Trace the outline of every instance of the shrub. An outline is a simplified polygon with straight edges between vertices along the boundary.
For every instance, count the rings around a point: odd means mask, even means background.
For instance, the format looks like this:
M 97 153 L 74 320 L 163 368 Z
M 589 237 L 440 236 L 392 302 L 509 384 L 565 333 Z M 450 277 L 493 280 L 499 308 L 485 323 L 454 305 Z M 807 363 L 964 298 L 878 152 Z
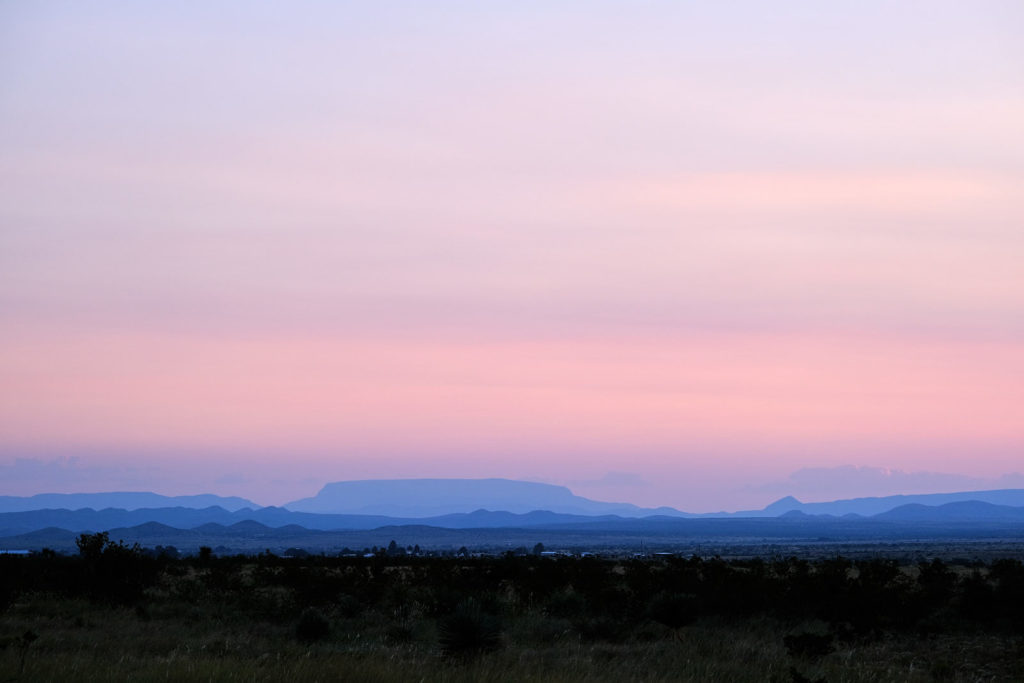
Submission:
M 324 615 L 314 608 L 307 608 L 301 614 L 296 626 L 296 636 L 300 641 L 309 643 L 321 640 L 329 634 L 330 630 L 330 624 Z
M 384 641 L 394 644 L 403 644 L 413 642 L 415 638 L 415 634 L 414 630 L 410 624 L 404 621 L 390 624 L 383 631 Z
M 784 637 L 783 642 L 790 656 L 809 659 L 817 659 L 833 652 L 833 637 L 830 633 L 822 635 L 808 632 L 798 634 L 792 634 Z
M 442 653 L 448 656 L 471 656 L 497 649 L 501 643 L 501 625 L 497 618 L 483 612 L 474 602 L 462 606 L 453 613 L 441 619 L 438 624 L 439 642 Z
M 132 604 L 141 598 L 144 589 L 155 582 L 158 572 L 158 564 L 144 553 L 138 544 L 129 546 L 120 541 L 116 543 L 110 541 L 107 531 L 101 533 L 80 535 L 76 542 L 84 567 L 80 578 L 92 599 L 120 604 Z
M 26 630 L 21 637 L 9 637 L 0 639 L 0 650 L 4 649 L 9 646 L 13 646 L 17 650 L 20 661 L 19 664 L 19 676 L 24 674 L 27 652 L 32 643 L 36 641 L 39 636 L 31 630 Z M 15 680 L 14 678 L 4 680 Z
M 339 617 L 346 618 L 352 618 L 360 615 L 363 610 L 363 606 L 358 599 L 351 595 L 347 594 L 340 594 L 336 599 L 334 603 L 334 610 Z
M 550 596 L 546 604 L 546 613 L 552 617 L 567 618 L 581 617 L 587 612 L 587 604 L 585 599 L 579 594 L 570 590 L 560 591 Z
M 696 617 L 696 600 L 692 595 L 678 594 L 661 594 L 652 599 L 647 608 L 647 615 L 653 620 L 675 631 L 693 622 Z
M 622 621 L 604 617 L 594 617 L 578 620 L 575 625 L 581 638 L 588 641 L 602 641 L 614 643 L 624 642 L 630 634 L 630 625 Z

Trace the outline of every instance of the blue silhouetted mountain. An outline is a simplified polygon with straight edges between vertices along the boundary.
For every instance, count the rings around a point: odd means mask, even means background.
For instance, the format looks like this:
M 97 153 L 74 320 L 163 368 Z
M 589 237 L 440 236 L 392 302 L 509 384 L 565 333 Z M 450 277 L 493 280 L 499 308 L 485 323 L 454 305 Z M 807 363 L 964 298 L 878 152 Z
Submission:
M 108 492 L 104 493 L 81 493 L 65 494 L 51 493 L 39 494 L 27 497 L 9 496 L 0 496 L 0 512 L 15 512 L 48 509 L 71 509 L 92 508 L 97 510 L 107 508 L 116 508 L 130 510 L 143 508 L 176 507 L 195 508 L 199 509 L 216 506 L 229 510 L 261 507 L 246 499 L 237 497 L 226 497 L 209 494 L 204 494 L 181 496 L 166 496 L 149 492 Z
M 690 516 L 672 508 L 642 508 L 633 504 L 600 502 L 577 496 L 564 486 L 504 479 L 400 479 L 396 480 L 369 480 L 328 483 L 316 496 L 288 503 L 284 507 L 295 512 L 365 514 L 417 518 L 469 512 L 481 509 L 523 513 L 539 510 L 577 515 L 616 515 L 634 517 L 653 515 Z
M 256 533 L 262 528 L 279 529 L 289 527 L 319 530 L 369 530 L 388 526 L 416 524 L 442 528 L 525 528 L 556 524 L 568 524 L 588 522 L 610 522 L 624 518 L 611 515 L 598 516 L 576 515 L 539 511 L 521 514 L 483 510 L 425 518 L 404 518 L 370 515 L 325 514 L 293 512 L 277 507 L 229 511 L 216 506 L 200 510 L 185 508 L 149 508 L 134 510 L 112 509 L 46 510 L 0 513 L 0 536 L 12 536 L 49 528 L 58 528 L 78 532 L 93 532 L 117 528 L 135 527 L 141 524 L 156 523 L 179 529 L 193 529 L 210 525 L 230 527 L 245 523 Z
M 712 542 L 734 544 L 889 542 L 901 540 L 996 539 L 1019 540 L 1024 517 L 1024 507 L 1009 507 L 969 501 L 936 506 L 908 505 L 872 517 L 812 515 L 794 509 L 773 517 L 684 518 L 659 515 L 646 517 L 584 516 L 539 511 L 525 514 L 479 511 L 428 518 L 398 518 L 289 512 L 278 508 L 267 522 L 251 519 L 263 510 L 226 511 L 220 507 L 188 512 L 188 529 L 176 525 L 172 515 L 186 509 L 41 511 L 0 514 L 0 549 L 38 549 L 47 547 L 74 553 L 78 531 L 108 531 L 112 539 L 149 546 L 170 545 L 190 551 L 204 545 L 223 548 L 217 552 L 257 552 L 271 548 L 303 547 L 311 551 L 332 553 L 343 547 L 362 548 L 397 540 L 401 545 L 419 544 L 424 547 L 454 548 L 465 545 L 505 548 L 536 544 L 593 550 L 604 547 L 620 548 L 652 543 L 676 549 Z M 168 521 L 145 520 L 149 515 Z M 211 519 L 195 525 L 205 515 Z
M 936 506 L 929 506 L 918 504 L 910 504 L 901 506 L 874 516 L 873 519 L 895 521 L 920 521 L 953 522 L 993 521 L 1024 522 L 1024 507 L 998 505 L 975 500 L 947 503 Z
M 953 503 L 973 501 L 1000 506 L 1020 507 L 1024 505 L 1024 489 L 1004 489 L 985 491 L 970 491 L 947 493 L 900 495 L 877 497 L 869 497 L 814 503 L 803 503 L 789 495 L 769 505 L 760 511 L 733 512 L 731 516 L 778 516 L 794 509 L 809 515 L 829 515 L 840 516 L 852 514 L 864 516 L 874 516 L 902 506 L 913 504 L 932 507 Z
M 783 514 L 793 511 L 799 511 L 803 504 L 799 500 L 792 496 L 787 496 L 765 507 L 763 511 L 774 515 Z

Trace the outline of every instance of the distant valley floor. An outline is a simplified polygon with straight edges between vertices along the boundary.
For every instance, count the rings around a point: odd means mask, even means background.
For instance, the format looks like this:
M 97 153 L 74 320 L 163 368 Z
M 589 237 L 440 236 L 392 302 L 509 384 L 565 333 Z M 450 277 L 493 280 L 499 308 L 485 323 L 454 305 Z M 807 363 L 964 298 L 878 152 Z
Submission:
M 952 558 L 975 558 L 1024 557 L 1024 530 L 1019 523 L 965 523 L 947 524 L 776 518 L 772 519 L 642 520 L 521 528 L 485 528 L 457 529 L 418 525 L 395 525 L 366 530 L 313 530 L 293 525 L 275 528 L 250 521 L 231 525 L 205 524 L 195 528 L 181 529 L 157 523 L 110 529 L 93 528 L 87 531 L 108 531 L 111 540 L 148 547 L 172 547 L 188 555 L 209 546 L 217 555 L 302 552 L 327 555 L 372 553 L 393 544 L 403 552 L 416 547 L 421 553 L 444 554 L 463 552 L 492 555 L 533 552 L 540 544 L 548 553 L 617 555 L 622 556 L 664 553 L 723 557 L 784 556 L 826 557 L 838 554 L 853 557 L 924 555 Z M 46 547 L 59 552 L 77 552 L 76 541 L 85 530 L 50 528 L 0 538 L 0 550 L 40 550 Z

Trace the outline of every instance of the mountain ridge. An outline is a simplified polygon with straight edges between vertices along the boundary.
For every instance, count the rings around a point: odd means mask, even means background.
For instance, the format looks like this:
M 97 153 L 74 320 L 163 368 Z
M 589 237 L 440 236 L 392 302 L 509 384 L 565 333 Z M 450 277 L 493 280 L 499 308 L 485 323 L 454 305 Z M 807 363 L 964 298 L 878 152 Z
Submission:
M 757 510 L 689 514 L 670 507 L 646 508 L 628 503 L 609 503 L 576 496 L 568 487 L 504 479 L 400 479 L 335 482 L 325 485 L 317 495 L 280 506 L 260 506 L 246 499 L 213 495 L 165 496 L 149 492 L 124 492 L 68 494 L 38 494 L 30 497 L 0 496 L 0 533 L 71 524 L 73 528 L 85 530 L 157 521 L 187 528 L 208 522 L 230 524 L 247 518 L 275 527 L 293 524 L 316 529 L 368 529 L 390 524 L 423 523 L 448 528 L 478 528 L 592 521 L 599 517 L 646 518 L 659 516 L 673 518 L 741 518 L 774 517 L 795 513 L 811 516 L 872 517 L 910 504 L 932 508 L 949 504 L 974 502 L 1011 508 L 1024 506 L 1024 488 L 868 497 L 805 503 L 789 495 Z M 985 518 L 1015 513 L 980 507 L 972 512 L 963 506 L 942 512 L 913 510 L 900 513 L 928 516 L 973 515 Z
M 47 510 L 13 513 L 0 513 L 0 536 L 17 536 L 47 528 L 59 528 L 69 532 L 88 533 L 115 528 L 131 528 L 146 524 L 159 524 L 181 530 L 199 530 L 212 525 L 252 531 L 291 529 L 329 532 L 366 531 L 398 526 L 416 526 L 440 529 L 481 530 L 508 529 L 570 529 L 657 528 L 688 521 L 716 524 L 732 522 L 762 524 L 776 522 L 814 524 L 868 523 L 878 525 L 889 523 L 952 524 L 1024 524 L 1024 506 L 1006 506 L 977 501 L 963 501 L 934 506 L 909 503 L 875 515 L 808 513 L 798 510 L 789 510 L 778 515 L 680 517 L 665 515 L 626 517 L 615 515 L 574 515 L 538 510 L 520 514 L 501 511 L 479 510 L 427 518 L 413 518 L 292 512 L 281 508 L 244 509 L 231 512 L 218 507 L 196 510 L 184 508 L 165 508 L 130 510 L 111 509 Z
M 244 522 L 258 523 L 270 528 L 293 526 L 314 530 L 332 531 L 345 530 L 369 530 L 386 526 L 415 524 L 445 528 L 464 528 L 536 527 L 546 524 L 565 524 L 625 519 L 614 515 L 592 516 L 562 514 L 539 510 L 521 514 L 480 509 L 470 513 L 458 513 L 428 518 L 403 518 L 380 516 L 290 512 L 281 508 L 244 509 L 232 512 L 219 507 L 212 507 L 199 510 L 178 507 L 130 510 L 115 509 L 43 510 L 9 513 L 0 513 L 0 535 L 17 535 L 48 527 L 55 527 L 83 533 L 112 528 L 131 527 L 150 522 L 163 524 L 180 529 L 193 529 L 209 524 L 232 525 Z
M 43 493 L 30 496 L 0 496 L 0 512 L 20 512 L 45 509 L 119 508 L 128 510 L 145 508 L 170 507 L 204 508 L 216 505 L 228 510 L 235 510 L 243 508 L 260 508 L 257 504 L 245 498 L 212 494 L 198 494 L 179 496 L 167 496 L 150 492 L 104 492 L 100 493 Z
M 421 478 L 417 479 L 379 479 L 332 482 L 327 484 L 314 496 L 286 503 L 282 507 L 292 511 L 343 514 L 364 514 L 419 518 L 471 512 L 483 508 L 521 514 L 539 510 L 568 514 L 594 515 L 611 514 L 632 517 L 660 514 L 682 517 L 695 516 L 669 507 L 645 508 L 629 503 L 612 503 L 593 500 L 578 496 L 565 486 L 500 478 L 473 479 L 441 478 Z
M 791 510 L 798 510 L 810 515 L 827 514 L 840 516 L 853 513 L 864 516 L 871 516 L 889 511 L 903 505 L 918 504 L 929 506 L 938 506 L 951 503 L 975 501 L 997 505 L 1016 507 L 1024 506 L 1024 489 L 996 489 L 980 491 L 966 491 L 924 494 L 900 494 L 888 496 L 864 497 L 812 503 L 804 503 L 791 496 L 787 496 L 776 501 L 767 506 L 761 511 L 747 511 L 753 516 L 774 516 L 762 514 L 766 512 L 782 514 Z M 746 513 L 738 512 L 732 516 L 740 516 Z

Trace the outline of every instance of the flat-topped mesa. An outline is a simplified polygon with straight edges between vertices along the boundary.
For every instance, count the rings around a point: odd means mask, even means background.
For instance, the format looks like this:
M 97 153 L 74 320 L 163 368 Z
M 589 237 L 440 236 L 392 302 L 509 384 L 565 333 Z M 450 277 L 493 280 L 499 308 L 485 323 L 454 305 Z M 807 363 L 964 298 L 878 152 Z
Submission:
M 625 503 L 610 503 L 595 501 L 575 495 L 565 486 L 497 478 L 484 479 L 404 479 L 348 481 L 329 483 L 315 496 L 288 503 L 284 507 L 294 511 L 328 513 L 371 514 L 411 517 L 424 517 L 456 513 L 469 513 L 480 509 L 521 513 L 539 510 L 575 514 L 616 514 L 626 516 L 681 513 L 670 509 L 651 510 Z

